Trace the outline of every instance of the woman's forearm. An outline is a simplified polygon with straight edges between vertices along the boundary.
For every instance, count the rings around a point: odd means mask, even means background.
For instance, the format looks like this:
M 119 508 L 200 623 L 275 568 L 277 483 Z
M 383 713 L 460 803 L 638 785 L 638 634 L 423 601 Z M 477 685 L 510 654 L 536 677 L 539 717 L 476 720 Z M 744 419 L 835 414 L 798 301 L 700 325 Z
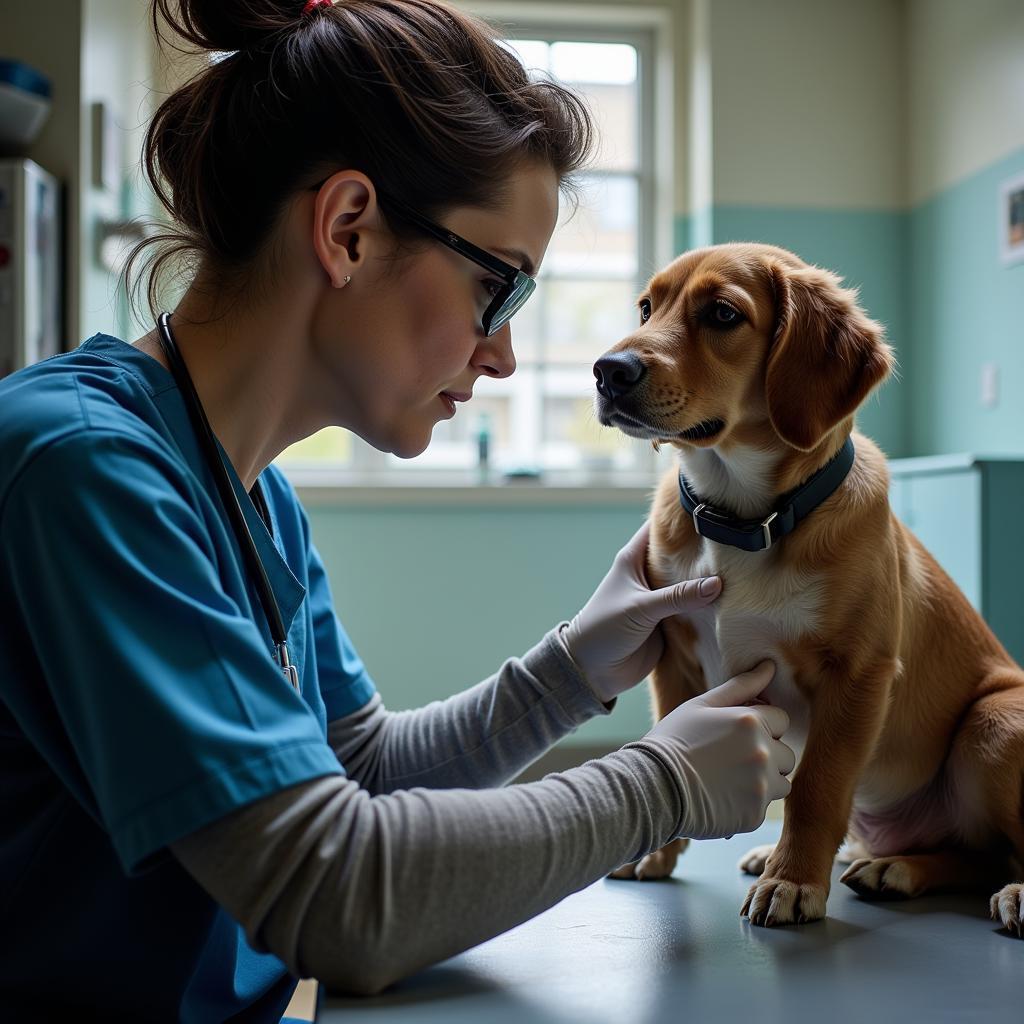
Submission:
M 608 714 L 613 704 L 601 704 L 569 656 L 555 629 L 521 658 L 508 659 L 495 675 L 462 693 L 412 711 L 386 711 L 376 695 L 364 709 L 329 723 L 329 741 L 348 775 L 373 795 L 420 786 L 431 788 L 483 788 L 504 785 L 566 735 L 595 715 Z
M 414 789 L 375 797 L 340 775 L 320 778 L 265 798 L 173 844 L 173 852 L 203 887 L 244 925 L 251 944 L 279 956 L 296 976 L 314 976 L 337 990 L 370 995 L 408 974 L 471 947 L 526 920 L 625 863 L 635 860 L 675 837 L 683 814 L 677 746 L 665 740 L 643 739 L 605 757 L 530 784 L 483 791 Z

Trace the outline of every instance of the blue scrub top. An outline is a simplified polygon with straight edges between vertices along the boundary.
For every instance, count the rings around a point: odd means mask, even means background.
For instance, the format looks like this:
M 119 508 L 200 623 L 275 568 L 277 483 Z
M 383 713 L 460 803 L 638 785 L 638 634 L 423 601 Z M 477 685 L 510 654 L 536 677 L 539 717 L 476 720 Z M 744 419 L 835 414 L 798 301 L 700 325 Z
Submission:
M 0 379 L 0 877 L 0 1015 L 47 1021 L 89 1007 L 109 1020 L 278 1022 L 296 984 L 278 958 L 250 947 L 239 925 L 187 874 L 166 846 L 235 809 L 296 783 L 344 771 L 326 741 L 326 723 L 363 707 L 375 689 L 334 613 L 325 572 L 295 493 L 275 466 L 259 476 L 273 529 L 267 528 L 226 457 L 225 461 L 288 629 L 288 650 L 301 678 L 301 696 L 290 687 L 272 659 L 272 637 L 174 379 L 157 361 L 117 338 L 98 334 L 78 348 Z

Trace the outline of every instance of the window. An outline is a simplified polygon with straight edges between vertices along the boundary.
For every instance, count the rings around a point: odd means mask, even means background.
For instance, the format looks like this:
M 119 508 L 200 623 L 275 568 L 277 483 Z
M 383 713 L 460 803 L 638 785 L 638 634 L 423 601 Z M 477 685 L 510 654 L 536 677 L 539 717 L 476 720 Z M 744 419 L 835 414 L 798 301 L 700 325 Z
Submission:
M 306 480 L 316 467 L 355 470 L 360 477 L 415 472 L 441 480 L 443 472 L 465 473 L 477 467 L 479 436 L 486 432 L 493 473 L 525 470 L 551 476 L 586 476 L 602 470 L 650 471 L 656 458 L 650 446 L 599 424 L 593 412 L 593 361 L 638 323 L 634 299 L 655 267 L 666 260 L 665 246 L 653 228 L 659 219 L 670 224 L 671 212 L 657 211 L 656 196 L 665 192 L 655 179 L 653 31 L 608 26 L 586 31 L 563 24 L 530 23 L 516 18 L 504 41 L 533 75 L 548 75 L 583 94 L 594 115 L 598 134 L 596 160 L 582 177 L 578 208 L 565 201 L 540 273 L 537 291 L 511 323 L 518 369 L 508 380 L 479 379 L 473 401 L 436 427 L 429 448 L 412 461 L 384 455 L 338 428 L 330 428 L 288 449 L 279 460 Z

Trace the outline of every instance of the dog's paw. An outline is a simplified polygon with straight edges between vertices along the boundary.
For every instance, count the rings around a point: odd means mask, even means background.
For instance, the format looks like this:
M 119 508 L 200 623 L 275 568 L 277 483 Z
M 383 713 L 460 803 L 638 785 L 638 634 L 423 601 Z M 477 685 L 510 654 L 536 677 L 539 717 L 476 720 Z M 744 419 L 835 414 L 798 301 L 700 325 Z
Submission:
M 761 877 L 750 889 L 740 912 L 754 924 L 770 927 L 782 924 L 803 923 L 825 918 L 828 890 L 825 885 L 814 883 L 796 883 L 776 877 Z
M 763 873 L 767 861 L 774 848 L 774 844 L 756 846 L 748 851 L 738 862 L 738 868 L 745 873 L 757 877 Z
M 1020 938 L 1024 938 L 1024 883 L 1013 883 L 1005 886 L 990 898 L 990 913 L 992 918 L 1001 922 L 1002 927 L 1015 934 Z
M 853 861 L 839 879 L 860 896 L 870 899 L 897 899 L 910 898 L 920 895 L 928 888 L 926 879 L 914 862 L 902 857 L 862 858 Z
M 619 879 L 654 880 L 669 877 L 674 869 L 679 856 L 689 846 L 689 840 L 678 840 L 670 843 L 664 847 L 645 856 L 640 861 L 625 865 L 610 873 L 609 877 Z

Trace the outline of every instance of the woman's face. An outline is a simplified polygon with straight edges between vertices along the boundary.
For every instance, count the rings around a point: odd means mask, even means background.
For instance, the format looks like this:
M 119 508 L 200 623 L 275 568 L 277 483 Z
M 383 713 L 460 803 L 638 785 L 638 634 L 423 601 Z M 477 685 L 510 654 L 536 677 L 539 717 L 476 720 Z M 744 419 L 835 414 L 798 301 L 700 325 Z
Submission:
M 494 274 L 437 241 L 426 238 L 397 265 L 387 260 L 394 238 L 380 231 L 354 231 L 341 239 L 356 258 L 348 269 L 339 262 L 334 268 L 350 275 L 352 280 L 341 288 L 331 288 L 315 312 L 312 341 L 316 367 L 316 391 L 329 406 L 330 422 L 349 428 L 378 449 L 409 459 L 425 450 L 435 424 L 457 414 L 458 403 L 468 401 L 480 376 L 506 377 L 515 370 L 511 332 L 515 321 L 485 338 L 480 321 L 500 281 Z M 522 169 L 511 181 L 508 199 L 499 210 L 459 207 L 440 218 L 442 225 L 506 262 L 536 274 L 557 221 L 558 183 L 553 169 L 536 165 Z

